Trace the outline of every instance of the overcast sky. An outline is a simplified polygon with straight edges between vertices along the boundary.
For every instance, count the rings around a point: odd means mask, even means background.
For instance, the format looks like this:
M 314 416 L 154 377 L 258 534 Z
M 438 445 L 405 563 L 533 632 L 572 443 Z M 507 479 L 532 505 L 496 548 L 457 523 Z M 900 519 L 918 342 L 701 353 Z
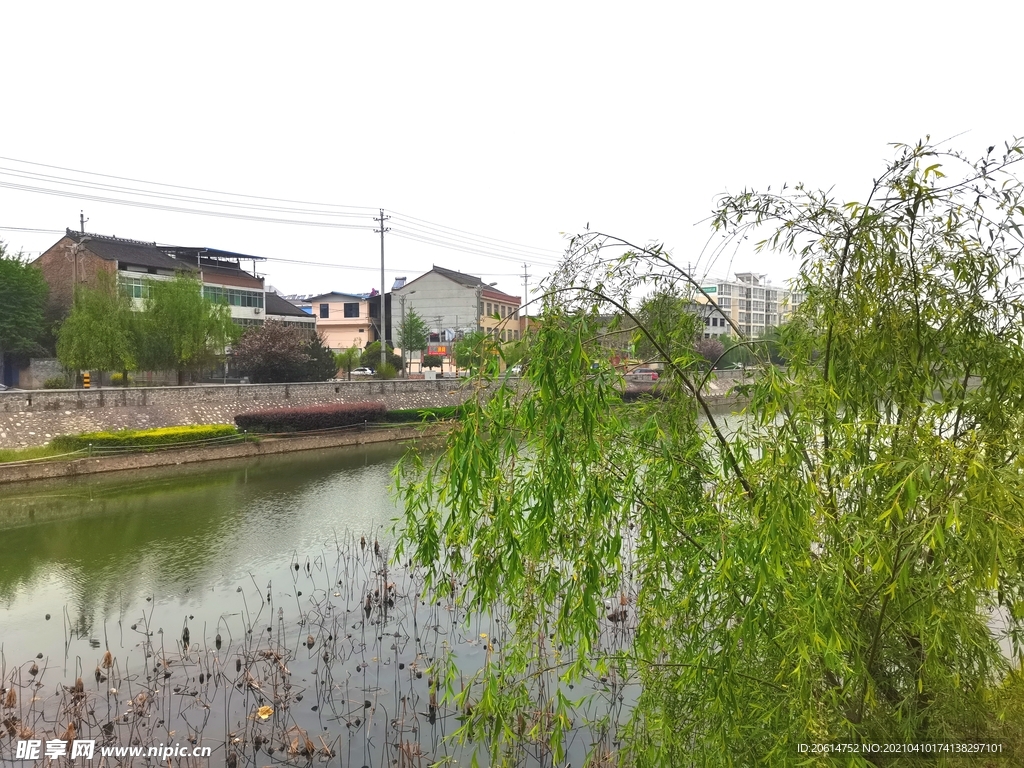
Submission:
M 371 218 L 386 209 L 386 288 L 398 274 L 413 278 L 435 264 L 479 275 L 520 296 L 524 261 L 533 287 L 558 259 L 568 234 L 589 227 L 641 243 L 662 241 L 681 263 L 698 263 L 710 231 L 705 221 L 718 194 L 799 181 L 860 201 L 893 152 L 888 143 L 957 136 L 952 145 L 974 156 L 1023 132 L 1016 2 L 949 4 L 916 2 L 546 3 L 228 3 L 9 2 L 0 4 L 4 64 L 0 167 L 0 239 L 35 256 L 60 234 L 11 230 L 76 228 L 84 208 L 88 231 L 178 245 L 211 247 L 268 257 L 261 270 L 282 293 L 363 292 L 379 286 L 380 243 Z M 792 261 L 740 251 L 729 261 L 700 265 L 716 276 L 754 269 L 780 283 L 797 272 Z M 81 197 L 129 200 L 131 207 Z M 245 218 L 202 215 L 187 211 L 215 211 Z M 320 222 L 318 227 L 257 219 Z

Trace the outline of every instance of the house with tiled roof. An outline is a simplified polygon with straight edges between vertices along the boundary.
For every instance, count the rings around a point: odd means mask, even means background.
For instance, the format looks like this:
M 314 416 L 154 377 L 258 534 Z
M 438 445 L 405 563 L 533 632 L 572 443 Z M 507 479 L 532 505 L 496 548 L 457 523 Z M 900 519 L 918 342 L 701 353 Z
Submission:
M 146 280 L 172 279 L 179 271 L 193 274 L 202 281 L 204 296 L 213 301 L 224 301 L 229 305 L 233 321 L 242 325 L 263 324 L 265 308 L 264 278 L 256 274 L 255 265 L 264 258 L 219 249 L 162 245 L 156 243 L 75 231 L 68 228 L 64 237 L 40 255 L 34 262 L 42 271 L 50 288 L 49 299 L 54 316 L 63 316 L 70 312 L 75 288 L 78 284 L 92 284 L 97 273 L 104 271 L 116 274 L 121 285 L 140 306 L 146 291 Z M 244 268 L 246 262 L 252 262 L 251 272 Z
M 439 341 L 450 340 L 470 332 L 481 330 L 490 334 L 500 341 L 514 341 L 520 338 L 521 329 L 520 312 L 521 298 L 498 290 L 491 284 L 485 283 L 480 277 L 434 265 L 429 272 L 393 288 L 391 293 L 399 300 L 393 304 L 393 312 L 401 312 L 401 297 L 405 297 L 405 311 L 414 310 L 425 321 L 431 332 L 439 337 Z M 401 324 L 400 316 L 393 316 L 392 323 Z

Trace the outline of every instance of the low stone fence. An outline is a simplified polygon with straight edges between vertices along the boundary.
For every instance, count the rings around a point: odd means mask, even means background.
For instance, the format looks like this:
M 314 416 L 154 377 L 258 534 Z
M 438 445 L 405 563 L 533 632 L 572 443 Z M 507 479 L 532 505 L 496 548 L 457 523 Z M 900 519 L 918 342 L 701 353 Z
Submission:
M 439 407 L 460 404 L 478 390 L 477 385 L 458 379 L 430 380 L 375 380 L 280 384 L 218 385 L 148 388 L 109 388 L 82 390 L 0 391 L 0 450 L 42 445 L 59 435 L 108 430 L 139 429 L 184 425 L 232 423 L 236 414 L 261 409 L 315 404 L 372 401 L 383 402 L 388 409 Z
M 432 380 L 373 380 L 276 384 L 197 385 L 182 387 L 103 388 L 84 390 L 44 390 L 0 392 L 0 450 L 44 445 L 54 436 L 97 431 L 156 428 L 171 426 L 232 423 L 236 414 L 263 409 L 305 405 L 370 401 L 381 402 L 389 409 L 425 408 L 457 405 L 481 390 L 477 382 L 465 379 L 440 378 Z M 729 390 L 743 378 L 742 373 L 724 372 L 706 385 L 706 396 L 717 405 L 732 405 L 734 400 Z

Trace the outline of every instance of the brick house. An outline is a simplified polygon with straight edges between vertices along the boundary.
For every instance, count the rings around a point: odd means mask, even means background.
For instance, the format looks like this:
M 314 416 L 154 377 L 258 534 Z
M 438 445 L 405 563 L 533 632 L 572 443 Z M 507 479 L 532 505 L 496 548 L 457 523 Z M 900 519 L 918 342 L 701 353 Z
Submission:
M 172 279 L 177 272 L 195 273 L 202 282 L 204 296 L 214 301 L 226 301 L 230 307 L 232 319 L 243 326 L 262 324 L 265 302 L 264 278 L 255 274 L 255 264 L 263 258 L 215 249 L 172 246 L 76 231 L 68 229 L 64 237 L 40 255 L 33 263 L 41 269 L 50 289 L 49 299 L 53 316 L 64 317 L 70 312 L 76 284 L 92 284 L 98 272 L 116 273 L 123 288 L 135 299 L 137 306 L 141 307 L 147 279 Z M 250 261 L 253 265 L 253 272 L 245 270 L 241 263 Z

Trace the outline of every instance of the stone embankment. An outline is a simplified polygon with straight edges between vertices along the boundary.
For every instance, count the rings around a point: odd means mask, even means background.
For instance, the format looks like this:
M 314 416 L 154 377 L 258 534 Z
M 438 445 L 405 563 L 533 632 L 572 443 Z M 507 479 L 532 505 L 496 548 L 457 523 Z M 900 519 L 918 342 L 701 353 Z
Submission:
M 10 464 L 0 463 L 0 485 L 19 482 L 164 466 L 169 466 L 227 459 L 244 458 L 308 450 L 418 439 L 444 434 L 449 428 L 449 423 L 419 426 L 378 428 L 365 431 L 361 429 L 322 435 L 269 439 L 224 445 L 185 447 L 179 449 L 64 460 L 52 460 Z
M 84 390 L 37 390 L 0 392 L 0 449 L 13 449 L 45 445 L 52 437 L 89 432 L 191 425 L 232 423 L 236 414 L 263 409 L 318 404 L 370 401 L 381 402 L 389 409 L 440 407 L 460 404 L 480 390 L 480 384 L 464 379 L 437 379 L 433 380 L 379 380 L 276 384 L 216 385 L 139 388 L 108 388 Z M 717 405 L 730 405 L 738 402 L 728 392 L 740 377 L 740 373 L 723 372 L 707 385 L 706 394 Z M 645 387 L 645 382 L 637 381 L 636 385 Z
M 45 390 L 0 392 L 0 450 L 44 445 L 54 436 L 107 430 L 140 429 L 187 425 L 232 423 L 236 414 L 262 409 L 319 404 L 371 401 L 383 402 L 388 409 L 457 406 L 478 390 L 476 386 L 457 379 L 440 379 L 432 381 L 401 380 L 249 385 L 221 385 L 149 388 L 111 388 L 84 390 Z

